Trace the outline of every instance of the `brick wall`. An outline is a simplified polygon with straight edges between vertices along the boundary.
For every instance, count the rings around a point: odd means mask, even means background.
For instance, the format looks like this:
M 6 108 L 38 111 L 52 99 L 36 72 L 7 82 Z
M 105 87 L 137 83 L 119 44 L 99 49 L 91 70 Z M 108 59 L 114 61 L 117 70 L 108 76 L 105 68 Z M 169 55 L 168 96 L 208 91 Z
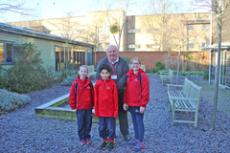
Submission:
M 124 51 L 119 53 L 121 57 L 125 57 L 130 59 L 134 57 L 139 57 L 142 63 L 142 64 L 146 65 L 147 70 L 148 69 L 151 69 L 155 67 L 155 63 L 158 61 L 160 61 L 166 65 L 166 67 L 174 68 L 175 70 L 177 63 L 178 52 L 170 52 L 168 55 L 168 52 L 153 52 L 139 51 L 141 52 L 134 51 L 136 52 L 130 51 Z M 183 66 L 185 65 L 189 67 L 193 70 L 202 70 L 206 69 L 209 63 L 209 52 L 203 51 L 190 52 L 184 51 L 185 52 L 181 52 L 180 61 Z M 95 59 L 96 65 L 100 59 L 106 56 L 105 52 L 103 51 L 99 52 L 96 52 L 94 57 Z

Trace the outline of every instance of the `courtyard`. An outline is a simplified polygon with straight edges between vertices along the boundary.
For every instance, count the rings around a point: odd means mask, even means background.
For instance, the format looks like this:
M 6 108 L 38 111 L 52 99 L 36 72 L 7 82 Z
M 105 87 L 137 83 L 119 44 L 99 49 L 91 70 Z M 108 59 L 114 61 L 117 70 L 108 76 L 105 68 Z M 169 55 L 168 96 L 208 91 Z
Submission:
M 230 91 L 225 89 L 222 93 L 220 89 L 220 96 L 223 101 L 220 100 L 219 105 L 219 110 L 217 114 L 216 130 L 211 130 L 211 124 L 212 106 L 210 101 L 211 90 L 207 90 L 207 85 L 203 91 L 200 103 L 200 108 L 198 118 L 198 125 L 196 128 L 188 124 L 178 124 L 172 125 L 170 106 L 168 99 L 166 86 L 161 84 L 159 76 L 155 74 L 149 74 L 151 93 L 151 99 L 147 108 L 144 119 L 145 125 L 145 152 L 148 153 L 162 152 L 171 153 L 179 152 L 194 153 L 215 152 L 227 153 L 230 149 L 230 129 L 229 104 Z M 0 136 L 0 143 L 1 145 L 0 152 L 15 152 L 34 153 L 39 152 L 60 153 L 64 153 L 68 152 L 73 153 L 81 152 L 90 153 L 98 153 L 103 152 L 97 148 L 100 145 L 101 141 L 98 134 L 98 127 L 97 123 L 93 123 L 92 131 L 91 131 L 93 143 L 91 146 L 80 146 L 77 134 L 77 126 L 76 121 L 72 121 L 56 119 L 44 118 L 36 116 L 34 108 L 51 100 L 69 92 L 69 86 L 54 85 L 53 87 L 39 91 L 35 91 L 27 94 L 31 98 L 31 102 L 23 108 L 17 110 L 0 116 Z M 111 152 L 119 153 L 132 152 L 128 144 L 122 138 L 117 125 L 117 131 L 116 148 Z M 130 118 L 130 136 L 133 137 L 133 128 Z

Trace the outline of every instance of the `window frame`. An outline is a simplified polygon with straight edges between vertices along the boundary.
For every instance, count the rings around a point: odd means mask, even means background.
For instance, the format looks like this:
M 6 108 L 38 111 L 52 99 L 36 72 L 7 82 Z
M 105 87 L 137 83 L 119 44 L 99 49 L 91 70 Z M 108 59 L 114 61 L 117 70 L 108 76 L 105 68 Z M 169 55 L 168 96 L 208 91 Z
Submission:
M 15 63 L 15 47 L 18 45 L 13 41 L 0 40 L 0 43 L 3 43 L 3 63 L 0 63 L 0 65 L 14 65 Z M 7 53 L 6 48 L 7 50 L 7 44 L 13 45 L 12 46 L 12 52 L 11 59 L 12 57 L 12 62 L 7 62 L 6 57 Z

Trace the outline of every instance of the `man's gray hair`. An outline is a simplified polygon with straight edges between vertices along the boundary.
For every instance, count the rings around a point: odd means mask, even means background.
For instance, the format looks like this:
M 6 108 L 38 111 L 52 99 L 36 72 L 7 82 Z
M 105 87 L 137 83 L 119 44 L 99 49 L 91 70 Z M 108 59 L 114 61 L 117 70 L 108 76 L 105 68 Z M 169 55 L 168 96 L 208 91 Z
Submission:
M 109 51 L 111 49 L 116 49 L 118 52 L 118 47 L 115 45 L 109 45 L 106 50 L 107 51 Z

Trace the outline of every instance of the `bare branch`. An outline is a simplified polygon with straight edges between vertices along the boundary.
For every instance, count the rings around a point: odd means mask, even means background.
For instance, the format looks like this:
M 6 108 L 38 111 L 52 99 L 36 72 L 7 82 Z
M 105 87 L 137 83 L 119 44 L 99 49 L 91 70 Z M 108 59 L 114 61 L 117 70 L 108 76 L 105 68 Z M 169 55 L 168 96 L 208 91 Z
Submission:
M 4 2 L 0 2 L 0 13 L 2 14 L 7 13 L 9 12 L 18 14 L 23 15 L 30 15 L 30 13 L 27 13 L 31 10 L 24 7 L 24 3 L 22 2 L 20 2 L 7 0 Z

